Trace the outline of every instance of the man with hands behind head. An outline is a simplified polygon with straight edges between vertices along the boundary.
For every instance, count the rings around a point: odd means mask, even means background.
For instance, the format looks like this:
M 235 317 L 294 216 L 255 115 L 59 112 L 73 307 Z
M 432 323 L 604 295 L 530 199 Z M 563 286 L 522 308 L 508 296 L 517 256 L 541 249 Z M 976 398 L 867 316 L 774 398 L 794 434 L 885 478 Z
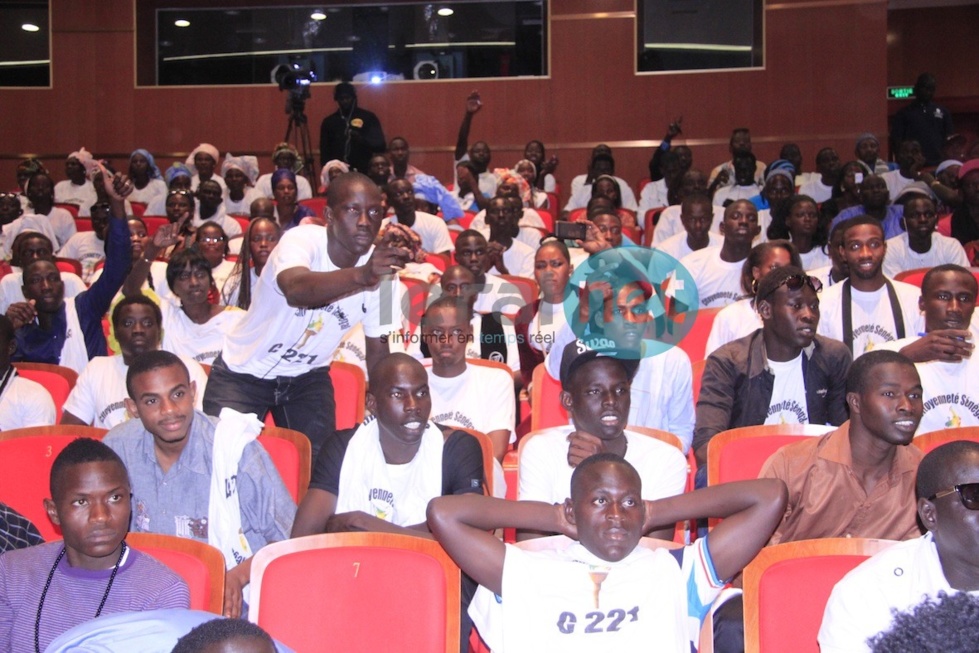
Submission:
M 785 507 L 785 487 L 780 481 L 767 479 L 735 483 L 654 501 L 643 501 L 640 474 L 617 454 L 603 453 L 584 459 L 571 477 L 569 498 L 558 504 L 533 501 L 510 502 L 486 497 L 460 496 L 435 498 L 428 506 L 428 524 L 436 538 L 464 572 L 481 584 L 469 612 L 480 634 L 494 651 L 623 651 L 650 650 L 688 653 L 696 642 L 700 624 L 726 580 L 740 571 L 762 549 Z M 640 545 L 641 536 L 685 519 L 709 516 L 725 518 L 708 536 L 685 548 L 650 550 Z M 562 533 L 531 553 L 504 543 L 491 533 L 498 526 Z

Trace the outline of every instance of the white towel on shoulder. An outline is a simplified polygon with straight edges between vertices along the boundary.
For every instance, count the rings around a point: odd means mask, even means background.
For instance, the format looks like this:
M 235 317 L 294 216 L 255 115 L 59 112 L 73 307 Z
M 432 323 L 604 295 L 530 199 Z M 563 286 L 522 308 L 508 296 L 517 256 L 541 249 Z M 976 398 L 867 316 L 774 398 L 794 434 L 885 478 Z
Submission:
M 412 491 L 405 496 L 395 496 L 394 488 L 388 473 L 388 467 L 380 444 L 379 427 L 376 419 L 369 419 L 359 427 L 347 445 L 340 473 L 336 513 L 361 511 L 399 526 L 406 526 L 425 522 L 427 505 L 431 499 L 442 494 L 442 452 L 444 441 L 443 433 L 433 422 L 429 421 L 414 459 L 406 464 L 411 465 L 409 484 L 404 485 Z

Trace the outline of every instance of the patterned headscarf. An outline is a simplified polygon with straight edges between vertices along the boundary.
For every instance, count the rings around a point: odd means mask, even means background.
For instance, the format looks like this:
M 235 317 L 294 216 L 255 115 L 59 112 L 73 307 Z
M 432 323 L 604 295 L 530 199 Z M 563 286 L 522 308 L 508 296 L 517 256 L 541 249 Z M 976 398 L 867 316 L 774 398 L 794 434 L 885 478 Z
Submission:
M 134 156 L 138 154 L 143 156 L 147 161 L 149 165 L 149 177 L 152 179 L 157 179 L 162 177 L 161 172 L 155 163 L 155 160 L 152 154 L 146 149 L 138 148 L 130 154 L 130 162 Z
M 221 167 L 221 173 L 222 177 L 226 175 L 229 170 L 236 169 L 245 174 L 248 185 L 254 186 L 258 176 L 258 161 L 256 157 L 248 155 L 244 155 L 236 157 L 227 152 Z
M 277 144 L 272 154 L 273 164 L 278 154 L 285 152 L 292 154 L 295 161 L 292 171 L 297 173 L 303 168 L 303 163 L 300 157 L 298 150 L 288 142 L 282 142 Z
M 519 195 L 525 207 L 530 205 L 532 201 L 531 189 L 528 183 L 521 175 L 510 169 L 498 168 L 493 171 L 498 181 L 497 186 L 505 183 L 509 184 L 513 184 L 517 186 Z

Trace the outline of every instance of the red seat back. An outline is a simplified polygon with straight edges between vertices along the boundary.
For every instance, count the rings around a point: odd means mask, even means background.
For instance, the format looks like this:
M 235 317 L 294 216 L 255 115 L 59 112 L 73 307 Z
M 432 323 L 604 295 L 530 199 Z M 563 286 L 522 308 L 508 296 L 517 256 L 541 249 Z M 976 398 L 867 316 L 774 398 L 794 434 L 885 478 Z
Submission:
M 33 381 L 43 386 L 51 396 L 55 406 L 56 412 L 56 423 L 60 422 L 62 416 L 63 406 L 72 389 L 68 382 L 63 376 L 53 372 L 41 370 L 18 370 L 18 374 L 26 379 Z
M 276 639 L 298 651 L 321 651 L 327 641 L 329 649 L 354 653 L 399 650 L 437 653 L 459 650 L 459 594 L 460 574 L 437 543 L 407 536 L 376 533 L 346 533 L 306 537 L 270 545 L 257 552 L 252 565 L 251 614 L 256 623 Z M 402 542 L 399 546 L 370 544 L 371 540 Z M 359 545 L 342 545 L 343 540 L 364 541 Z
M 147 229 L 147 233 L 151 238 L 160 227 L 169 223 L 168 217 L 162 216 L 151 216 L 145 215 L 141 217 Z
M 678 345 L 688 356 L 692 363 L 705 359 L 706 347 L 714 319 L 721 308 L 702 308 L 696 311 L 693 325 L 690 330 L 680 341 Z M 683 314 L 684 319 L 689 319 L 693 311 Z
M 193 540 L 158 534 L 131 532 L 127 537 L 127 544 L 159 561 L 182 578 L 188 587 L 190 596 L 190 609 L 223 614 L 223 599 L 225 568 L 225 559 L 219 550 L 207 544 Z
M 567 425 L 569 421 L 569 415 L 560 402 L 561 383 L 549 375 L 542 363 L 535 368 L 533 374 L 531 425 L 531 431 L 535 431 L 549 427 Z
M 62 435 L 17 438 L 0 441 L 0 499 L 32 522 L 47 541 L 61 539 L 60 529 L 51 522 L 43 505 L 43 500 L 50 497 L 49 481 L 51 467 L 55 458 L 76 436 Z

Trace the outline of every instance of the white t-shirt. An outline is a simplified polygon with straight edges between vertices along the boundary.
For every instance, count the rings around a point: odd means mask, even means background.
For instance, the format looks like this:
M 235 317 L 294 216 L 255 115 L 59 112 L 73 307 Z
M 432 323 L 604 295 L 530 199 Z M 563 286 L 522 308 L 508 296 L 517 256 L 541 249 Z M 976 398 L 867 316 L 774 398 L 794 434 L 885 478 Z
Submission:
M 721 247 L 709 247 L 692 253 L 680 260 L 681 264 L 688 270 L 697 286 L 701 308 L 723 307 L 736 301 L 743 296 L 740 277 L 744 261 L 727 262 L 720 259 Z
M 649 210 L 669 206 L 667 189 L 665 178 L 656 181 L 652 181 L 646 184 L 640 193 L 638 211 L 638 219 L 641 225 L 644 223 L 646 214 Z
M 754 308 L 752 298 L 744 298 L 726 306 L 715 315 L 705 349 L 705 358 L 722 346 L 732 341 L 750 334 L 764 325 L 761 318 Z
M 744 199 L 746 200 L 758 195 L 761 189 L 758 185 L 752 184 L 747 186 L 742 186 L 734 185 L 721 187 L 715 193 L 712 200 L 714 205 L 719 206 L 724 206 L 726 202 Z
M 223 202 L 218 208 L 214 215 L 206 219 L 202 218 L 198 209 L 195 213 L 191 221 L 194 227 L 198 228 L 205 223 L 209 221 L 215 222 L 221 226 L 227 237 L 229 239 L 242 235 L 243 231 L 238 221 L 227 215 Z
M 805 253 L 799 252 L 800 258 L 802 262 L 804 270 L 808 272 L 832 265 L 832 260 L 828 254 L 824 252 L 822 247 L 818 246 L 813 246 L 811 250 Z M 886 256 L 885 258 L 885 270 L 886 268 Z M 888 250 L 888 255 L 891 253 Z
M 0 398 L 0 431 L 39 426 L 46 426 L 55 424 L 57 420 L 57 412 L 52 398 L 48 391 L 41 385 L 31 380 L 18 376 L 13 376 L 9 381 Z
M 873 349 L 877 344 L 898 339 L 886 286 L 882 287 L 876 291 L 867 293 L 851 289 L 852 299 L 851 314 L 854 358 Z M 821 314 L 817 330 L 820 335 L 843 341 L 842 292 L 844 284 L 839 283 L 822 290 L 820 301 Z M 922 321 L 918 307 L 920 288 L 898 281 L 891 281 L 900 304 L 899 311 L 903 318 L 904 336 L 919 332 Z
M 204 324 L 196 324 L 184 312 L 177 303 L 164 299 L 160 304 L 163 333 L 161 349 L 193 359 L 200 363 L 212 364 L 223 348 L 225 335 L 234 331 L 237 325 L 243 318 L 245 313 L 236 307 L 227 307 Z
M 420 348 L 421 340 L 420 314 L 415 317 L 419 318 L 414 325 L 409 318 L 411 298 L 407 296 L 409 289 L 399 277 L 391 276 L 385 278 L 379 285 L 379 328 L 382 340 L 386 340 L 390 353 L 405 353 L 419 360 L 424 358 Z M 366 358 L 366 347 L 363 324 L 358 323 L 345 333 L 333 356 L 333 360 L 358 365 L 369 379 Z M 392 285 L 393 280 L 398 282 Z
M 567 316 L 563 304 L 555 304 L 541 300 L 538 310 L 528 327 L 528 343 L 530 347 L 545 354 L 549 353 L 554 344 L 557 333 L 568 323 Z
M 47 221 L 55 235 L 56 239 L 54 242 L 56 249 L 64 246 L 77 231 L 77 227 L 74 218 L 70 212 L 64 209 L 54 206 L 48 214 L 36 214 L 40 220 Z M 79 212 L 79 217 L 90 217 L 90 205 L 81 208 Z
M 512 434 L 515 423 L 515 405 L 513 378 L 505 371 L 476 364 L 467 364 L 466 369 L 461 375 L 449 378 L 439 377 L 432 372 L 430 359 L 425 363 L 432 403 L 430 421 L 441 424 L 472 429 L 485 433 L 504 429 Z
M 224 192 L 222 205 L 227 215 L 239 215 L 250 216 L 252 202 L 257 199 L 260 199 L 265 197 L 257 188 L 245 187 L 243 197 L 240 201 L 236 201 L 230 198 L 228 190 Z
M 105 258 L 105 242 L 97 237 L 95 231 L 87 231 L 75 233 L 58 252 L 59 257 L 75 259 L 82 264 L 82 279 L 90 283 L 95 266 Z
M 12 272 L 0 279 L 0 312 L 5 314 L 11 303 L 26 302 L 23 292 L 23 273 L 21 268 L 14 267 Z M 74 297 L 87 289 L 84 281 L 79 276 L 69 272 L 61 272 L 61 278 L 64 285 L 64 295 L 65 299 Z
M 886 241 L 887 249 L 883 264 L 884 275 L 892 277 L 903 271 L 921 268 L 928 268 L 943 264 L 955 264 L 969 269 L 971 264 L 958 240 L 940 234 L 936 231 L 932 233 L 930 250 L 924 253 L 918 253 L 911 249 L 907 232 L 891 238 Z
M 453 251 L 454 247 L 444 220 L 426 212 L 416 211 L 414 222 L 409 228 L 420 237 L 422 249 L 428 252 L 436 254 Z M 389 223 L 398 223 L 397 216 L 393 214 L 382 222 L 382 228 Z
M 503 252 L 503 260 L 504 264 L 507 268 L 509 274 L 534 279 L 534 267 L 536 250 L 517 239 L 514 239 L 510 247 Z M 488 272 L 496 275 L 501 274 L 495 266 Z
M 274 197 L 271 185 L 272 173 L 267 173 L 260 176 L 255 184 L 255 189 L 258 193 L 258 197 L 266 197 L 271 199 Z M 297 201 L 299 201 L 312 198 L 312 189 L 310 184 L 304 175 L 296 175 L 296 181 Z
M 155 197 L 166 194 L 168 190 L 166 183 L 163 179 L 157 178 L 149 180 L 146 186 L 141 189 L 137 189 L 133 185 L 133 191 L 127 198 L 128 201 L 142 203 L 148 205 Z
M 673 347 L 654 356 L 642 358 L 630 389 L 630 402 L 629 424 L 667 431 L 678 436 L 686 452 L 692 443 L 695 420 L 695 411 L 692 388 L 692 368 L 688 355 L 678 347 Z
M 895 201 L 898 195 L 906 186 L 915 181 L 902 176 L 899 169 L 895 169 L 879 175 L 886 183 L 889 193 L 891 202 Z
M 121 355 L 113 356 L 98 356 L 92 359 L 79 376 L 75 386 L 65 402 L 64 411 L 95 427 L 110 429 L 130 419 L 124 400 L 129 396 L 126 387 L 126 375 L 129 369 Z M 202 410 L 202 401 L 207 381 L 207 376 L 200 364 L 192 359 L 181 355 L 181 359 L 190 374 L 190 379 L 196 383 L 195 408 Z
M 769 406 L 765 424 L 808 424 L 808 419 L 806 391 L 802 368 L 802 352 L 797 357 L 789 361 L 779 361 L 767 360 L 768 367 L 775 377 L 772 395 Z
M 55 203 L 66 203 L 78 205 L 81 208 L 90 208 L 90 206 L 98 201 L 97 193 L 92 182 L 87 179 L 80 185 L 75 185 L 71 180 L 67 179 L 55 184 L 54 191 L 54 199 Z
M 575 429 L 570 425 L 549 428 L 535 435 L 524 444 L 520 455 L 518 475 L 519 482 L 518 499 L 540 501 L 553 504 L 562 502 L 570 496 L 571 477 L 574 470 L 567 462 L 569 444 L 566 437 Z M 687 462 L 678 448 L 657 439 L 625 430 L 627 446 L 624 458 L 638 470 L 642 483 L 642 499 L 653 500 L 678 495 L 684 491 L 687 474 Z
M 979 378 L 979 358 L 975 355 L 960 362 L 930 361 L 916 364 L 923 390 L 922 400 L 924 407 L 923 415 L 916 433 L 918 435 L 942 429 L 969 426 L 979 426 L 979 394 L 976 383 Z M 880 349 L 898 351 L 920 339 L 919 335 L 881 344 Z
M 898 543 L 868 559 L 845 575 L 835 586 L 827 603 L 818 635 L 818 642 L 822 653 L 859 653 L 870 652 L 866 640 L 890 628 L 893 620 L 892 610 L 907 611 L 929 597 L 935 597 L 941 592 L 955 594 L 944 574 L 932 534 L 928 533 L 922 537 Z M 978 598 L 979 592 L 969 592 Z
M 352 293 L 325 306 L 313 308 L 290 307 L 277 282 L 278 274 L 286 269 L 303 268 L 317 272 L 329 272 L 341 269 L 331 261 L 327 252 L 328 230 L 318 225 L 300 225 L 285 232 L 270 256 L 253 291 L 253 302 L 236 329 L 226 334 L 223 359 L 231 370 L 261 378 L 281 376 L 297 376 L 316 368 L 328 366 L 344 334 L 359 322 L 363 322 L 366 336 L 376 338 L 383 335 L 379 320 L 379 291 L 377 287 Z M 356 266 L 365 265 L 373 251 L 372 247 L 357 261 Z
M 669 255 L 678 260 L 696 251 L 691 249 L 688 243 L 688 235 L 686 231 L 681 229 L 681 231 L 671 236 L 654 247 L 659 251 Z M 723 243 L 723 238 L 720 234 L 713 232 L 708 232 L 709 241 L 707 247 L 714 247 L 719 248 Z
M 652 245 L 657 246 L 668 238 L 679 233 L 686 233 L 680 217 L 681 213 L 682 205 L 671 205 L 662 212 L 653 232 Z M 724 207 L 713 205 L 713 217 L 711 231 L 720 235 L 720 225 L 723 220 L 725 211 Z
M 833 187 L 822 184 L 821 175 L 815 174 L 809 180 L 802 184 L 799 190 L 799 194 L 808 196 L 815 200 L 818 204 L 831 199 Z
M 717 577 L 707 546 L 707 537 L 673 553 L 665 548 L 652 550 L 640 545 L 622 560 L 614 563 L 598 558 L 579 543 L 562 536 L 549 538 L 547 550 L 525 551 L 513 545 L 506 546 L 502 578 L 502 597 L 498 599 L 484 587 L 479 587 L 469 610 L 474 624 L 494 653 L 537 653 L 544 650 L 574 653 L 645 651 L 690 653 L 698 639 L 701 623 L 724 585 Z
M 564 208 L 565 211 L 571 211 L 577 209 L 586 207 L 591 198 L 592 188 L 592 184 L 585 184 L 586 175 L 580 175 L 572 181 L 571 195 L 569 200 Z M 621 197 L 621 207 L 638 213 L 638 205 L 633 191 L 628 183 L 620 177 L 614 176 L 619 186 Z

